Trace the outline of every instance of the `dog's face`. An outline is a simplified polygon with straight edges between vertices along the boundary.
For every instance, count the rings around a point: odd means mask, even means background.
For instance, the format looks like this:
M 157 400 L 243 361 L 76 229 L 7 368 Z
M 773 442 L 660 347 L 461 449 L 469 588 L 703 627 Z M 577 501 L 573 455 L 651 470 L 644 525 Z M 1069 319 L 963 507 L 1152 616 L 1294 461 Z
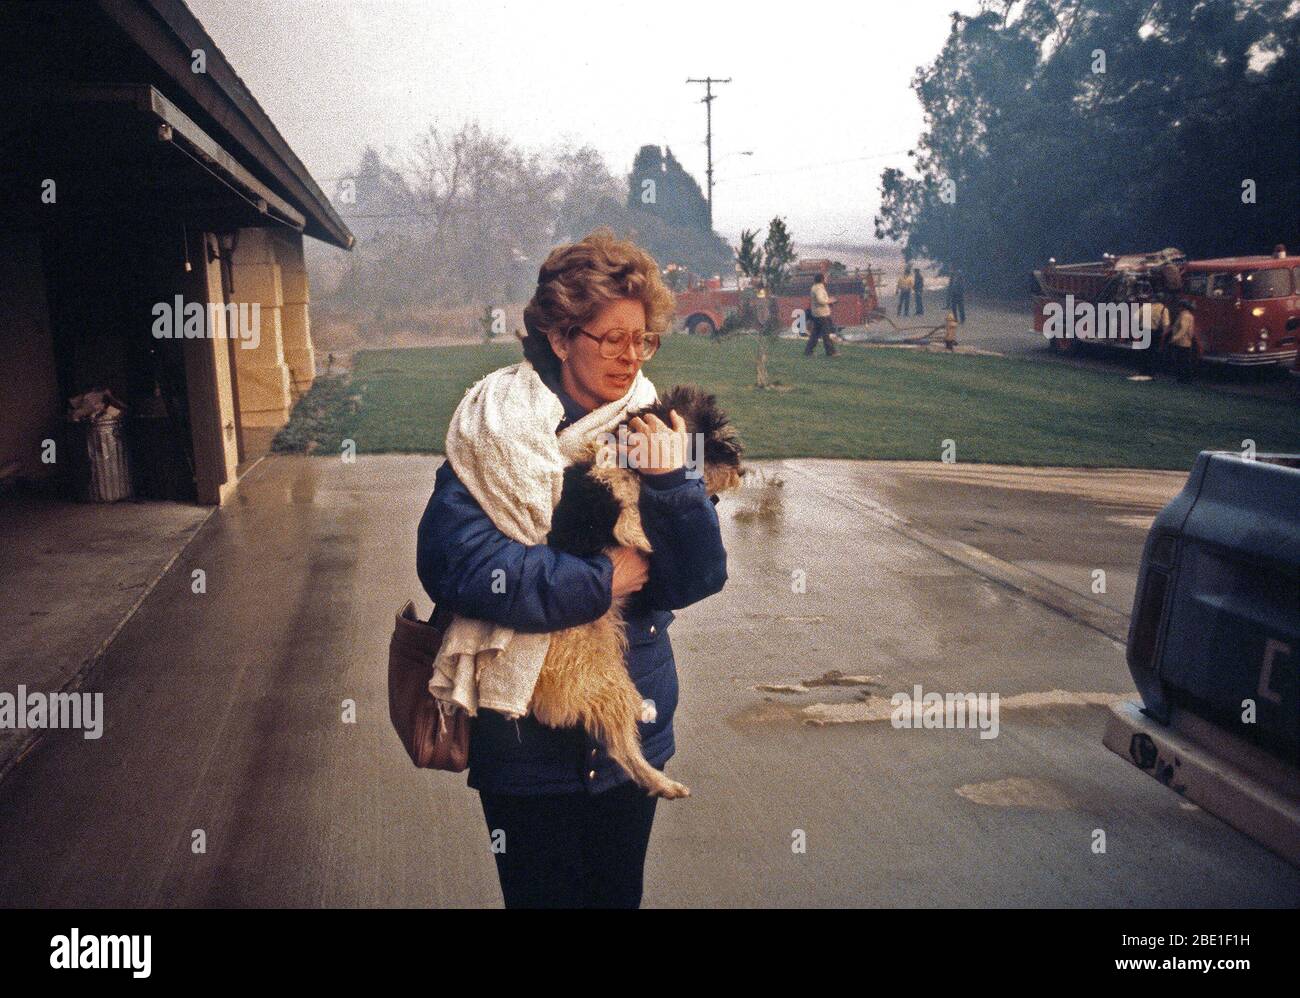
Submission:
M 566 468 L 561 498 L 553 514 L 548 544 L 570 553 L 588 557 L 615 545 L 627 545 L 649 553 L 651 548 L 641 528 L 639 512 L 640 480 L 636 470 L 619 466 L 615 448 L 595 441 L 587 458 Z M 692 450 L 690 458 L 698 469 L 702 442 L 702 475 L 707 494 L 714 495 L 739 486 L 744 469 L 741 462 L 743 446 L 728 416 L 717 406 L 715 397 L 693 386 L 676 386 L 652 405 L 628 416 L 652 413 L 671 426 L 669 411 L 676 411 L 685 422 Z M 613 430 L 615 438 L 623 427 Z
M 671 425 L 669 413 L 674 410 L 685 422 L 692 450 L 690 457 L 697 468 L 702 459 L 702 470 L 706 492 L 713 495 L 738 487 L 743 473 L 742 461 L 743 446 L 734 426 L 727 415 L 717 404 L 716 397 L 693 385 L 681 385 L 670 389 L 654 404 L 634 414 L 652 413 L 666 424 Z M 698 453 L 702 442 L 702 455 Z

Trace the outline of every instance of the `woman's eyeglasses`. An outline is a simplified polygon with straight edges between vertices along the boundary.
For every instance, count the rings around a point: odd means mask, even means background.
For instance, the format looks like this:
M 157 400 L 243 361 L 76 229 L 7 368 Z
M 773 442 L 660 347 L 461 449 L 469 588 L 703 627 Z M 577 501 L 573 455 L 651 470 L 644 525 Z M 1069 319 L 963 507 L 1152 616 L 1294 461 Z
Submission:
M 652 332 L 631 332 L 621 329 L 611 329 L 602 336 L 595 336 L 579 326 L 574 328 L 585 336 L 598 342 L 600 355 L 606 359 L 615 359 L 624 353 L 630 340 L 637 357 L 642 361 L 648 360 L 658 350 L 660 343 L 660 334 Z

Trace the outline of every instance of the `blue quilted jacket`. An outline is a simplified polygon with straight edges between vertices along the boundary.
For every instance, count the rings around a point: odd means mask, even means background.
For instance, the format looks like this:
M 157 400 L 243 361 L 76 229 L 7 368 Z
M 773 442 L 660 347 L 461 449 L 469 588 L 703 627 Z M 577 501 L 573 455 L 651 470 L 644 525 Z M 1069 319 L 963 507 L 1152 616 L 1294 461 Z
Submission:
M 491 620 L 523 632 L 548 632 L 599 619 L 611 605 L 612 562 L 603 554 L 584 559 L 542 545 L 526 546 L 499 532 L 447 462 L 436 473 L 435 488 L 418 527 L 417 572 L 429 597 L 465 616 Z M 648 583 L 626 601 L 624 612 L 629 648 L 626 667 L 643 698 L 654 701 L 655 720 L 639 724 L 645 758 L 660 769 L 675 752 L 673 717 L 678 699 L 678 676 L 668 632 L 674 612 L 720 591 L 727 580 L 726 559 L 714 502 L 705 492 L 702 478 L 689 478 L 682 470 L 643 477 L 640 506 L 644 529 L 652 545 Z M 468 786 L 483 791 L 525 795 L 606 790 L 630 779 L 580 727 L 556 729 L 542 725 L 530 715 L 513 721 L 491 710 L 481 710 L 473 724 L 469 756 Z M 586 412 L 553 384 L 567 412 L 557 431 Z M 494 571 L 504 571 L 505 595 L 493 591 Z

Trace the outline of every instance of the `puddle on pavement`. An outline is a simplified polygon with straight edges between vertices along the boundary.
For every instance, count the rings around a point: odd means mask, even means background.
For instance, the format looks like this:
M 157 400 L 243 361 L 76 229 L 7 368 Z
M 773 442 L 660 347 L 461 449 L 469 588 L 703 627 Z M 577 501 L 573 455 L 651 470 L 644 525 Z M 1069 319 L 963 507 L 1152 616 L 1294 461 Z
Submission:
M 744 708 L 726 718 L 727 723 L 734 727 L 745 728 L 784 723 L 797 723 L 800 719 L 800 709 L 798 705 L 769 698 Z
M 784 510 L 783 494 L 784 480 L 779 474 L 771 474 L 752 468 L 745 471 L 737 496 L 739 503 L 732 513 L 733 518 L 740 523 L 759 521 L 772 526 L 783 517 Z
M 838 670 L 829 670 L 818 677 L 808 678 L 786 683 L 758 683 L 752 688 L 761 692 L 789 694 L 801 694 L 810 693 L 814 687 L 838 687 L 861 688 L 879 685 L 882 675 L 846 675 Z
M 999 695 L 998 702 L 999 717 L 1003 711 L 1047 710 L 1065 707 L 1084 707 L 1107 706 L 1134 698 L 1136 693 L 1075 692 L 1060 690 L 1052 690 L 1004 696 Z M 800 708 L 800 719 L 813 726 L 833 724 L 889 721 L 895 711 L 888 696 L 872 696 L 863 701 L 843 703 L 816 703 Z
M 846 675 L 837 670 L 829 670 L 821 676 L 813 679 L 806 679 L 801 682 L 807 687 L 826 686 L 838 686 L 853 687 L 879 685 L 882 675 Z
M 994 807 L 1015 807 L 1039 810 L 1066 810 L 1076 806 L 1076 801 L 1059 785 L 1045 780 L 1017 777 L 1012 777 L 994 781 L 968 784 L 955 788 L 958 795 L 977 804 Z
M 880 687 L 881 676 L 843 675 L 833 670 L 820 677 L 793 682 L 757 684 L 752 688 L 767 695 L 762 702 L 745 707 L 731 718 L 740 724 L 749 724 L 793 721 L 816 727 L 828 725 L 891 722 L 895 711 L 890 695 L 874 694 L 869 687 Z M 998 717 L 1005 711 L 1048 715 L 1061 709 L 1105 707 L 1136 698 L 1136 691 L 1122 693 L 1049 690 L 998 697 Z M 813 693 L 817 687 L 836 687 L 845 689 L 853 698 L 837 702 L 798 703 L 786 698 Z

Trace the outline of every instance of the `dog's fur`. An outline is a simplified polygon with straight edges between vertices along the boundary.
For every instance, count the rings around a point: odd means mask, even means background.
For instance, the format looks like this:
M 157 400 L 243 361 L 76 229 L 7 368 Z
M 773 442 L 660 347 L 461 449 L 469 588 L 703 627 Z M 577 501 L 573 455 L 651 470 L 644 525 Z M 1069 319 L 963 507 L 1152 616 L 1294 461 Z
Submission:
M 549 650 L 532 695 L 530 710 L 539 721 L 555 728 L 580 724 L 635 781 L 652 795 L 675 798 L 689 795 L 689 789 L 651 766 L 643 757 L 637 725 L 643 704 L 624 663 L 627 647 L 622 608 L 626 598 L 618 597 L 606 614 L 592 623 L 552 633 Z M 622 544 L 650 554 L 652 548 L 642 528 L 639 506 L 641 483 L 637 470 L 619 467 L 615 449 L 595 441 L 585 458 L 566 469 L 560 501 L 554 511 L 547 544 L 569 553 L 588 557 Z M 671 428 L 670 410 L 682 416 L 692 443 L 703 435 L 703 475 L 706 491 L 711 495 L 740 485 L 742 447 L 733 425 L 718 407 L 714 397 L 693 386 L 677 386 L 653 405 L 628 416 L 652 413 Z

